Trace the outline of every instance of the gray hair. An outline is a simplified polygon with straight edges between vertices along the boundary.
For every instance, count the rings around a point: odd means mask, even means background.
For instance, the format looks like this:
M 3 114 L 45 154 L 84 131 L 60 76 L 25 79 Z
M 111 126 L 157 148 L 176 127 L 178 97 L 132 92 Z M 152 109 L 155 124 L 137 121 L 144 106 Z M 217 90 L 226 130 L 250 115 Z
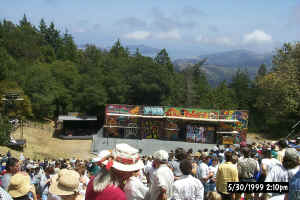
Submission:
M 94 180 L 93 183 L 93 189 L 95 192 L 99 192 L 103 191 L 106 187 L 110 185 L 113 185 L 117 186 L 116 182 L 114 181 L 110 172 L 103 168 L 97 175 Z

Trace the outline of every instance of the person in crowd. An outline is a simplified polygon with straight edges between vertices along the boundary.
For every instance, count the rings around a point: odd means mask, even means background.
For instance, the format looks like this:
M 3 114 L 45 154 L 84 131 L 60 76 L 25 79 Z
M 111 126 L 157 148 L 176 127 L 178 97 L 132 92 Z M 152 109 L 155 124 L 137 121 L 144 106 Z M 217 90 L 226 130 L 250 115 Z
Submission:
M 6 190 L 8 190 L 8 188 L 10 181 L 11 176 L 15 175 L 16 173 L 20 171 L 20 164 L 18 159 L 11 157 L 7 159 L 6 166 L 6 172 L 1 178 L 1 186 Z
M 111 169 L 114 163 L 113 158 L 112 160 L 112 155 L 108 150 L 104 150 L 104 153 L 102 152 L 99 153 L 98 156 L 99 161 L 97 163 L 101 168 L 96 175 L 97 176 L 91 177 L 89 184 L 88 182 L 88 184 L 85 196 L 85 200 L 112 200 L 116 199 L 121 200 L 127 200 L 126 195 L 122 189 L 121 188 L 121 178 L 116 176 L 118 175 L 114 173 L 118 171 L 116 170 Z
M 88 184 L 89 183 L 89 179 L 86 173 L 86 169 L 84 165 L 81 165 L 77 166 L 76 170 L 80 175 L 79 193 L 84 196 L 85 196 L 85 192 Z
M 287 148 L 285 152 L 285 154 L 282 163 L 283 167 L 288 170 L 288 178 L 290 181 L 292 177 L 298 172 L 300 168 L 299 169 L 300 162 L 299 164 L 300 158 L 299 160 L 299 155 L 296 149 L 292 148 Z
M 182 173 L 179 166 L 180 166 L 180 162 L 187 157 L 187 155 L 186 151 L 182 148 L 177 148 L 175 151 L 175 158 L 177 158 L 173 161 L 169 163 L 173 171 L 175 178 L 175 180 L 179 179 L 182 174 Z
M 281 140 L 278 142 L 279 150 L 277 155 L 277 159 L 282 163 L 286 148 L 288 147 L 286 140 Z
M 167 152 L 163 150 L 159 150 L 154 153 L 153 156 L 154 161 L 153 162 L 153 166 L 155 169 L 153 173 L 153 178 L 151 183 L 150 184 L 149 199 L 152 200 L 157 200 L 170 199 L 172 196 L 172 187 L 174 180 L 174 176 L 172 171 L 167 164 L 168 164 L 168 154 Z
M 37 200 L 37 197 L 34 185 L 31 184 L 30 178 L 28 174 L 19 172 L 10 177 L 10 183 L 8 188 L 8 192 L 14 200 Z
M 234 164 L 232 164 L 232 152 L 228 151 L 226 151 L 225 154 L 225 162 L 219 165 L 216 177 L 216 187 L 217 191 L 221 194 L 223 200 L 237 200 L 234 193 L 232 194 L 230 194 L 227 190 L 227 183 L 230 182 L 237 182 L 239 181 L 238 176 L 238 171 Z
M 298 169 L 297 173 L 290 179 L 289 184 L 289 189 L 288 193 L 285 194 L 284 200 L 299 200 L 300 198 L 300 170 Z
M 283 158 L 283 165 L 280 164 L 276 164 L 278 165 L 272 167 L 265 180 L 265 182 L 289 182 L 290 179 L 296 174 L 299 169 L 298 165 L 299 157 L 298 152 L 293 148 L 288 148 L 285 150 L 285 154 Z M 268 199 L 272 197 L 276 197 L 277 196 L 283 198 L 283 196 L 277 193 L 264 193 L 262 195 L 264 199 Z
M 197 200 L 203 200 L 204 198 L 204 189 L 203 185 L 200 180 L 199 180 L 191 175 L 192 173 L 192 167 L 193 169 L 192 163 L 190 160 L 184 159 L 186 160 L 181 161 L 180 166 L 181 171 L 183 174 L 180 179 L 174 182 L 173 185 L 173 193 L 172 200 L 190 199 Z
M 202 154 L 201 159 L 202 161 L 200 165 L 198 166 L 197 173 L 196 177 L 201 181 L 204 187 L 204 190 L 205 196 L 208 191 L 208 179 L 210 178 L 208 165 L 207 165 L 209 161 L 208 156 L 206 156 Z
M 264 147 L 262 153 L 263 159 L 261 161 L 261 176 L 262 178 L 261 181 L 264 181 L 264 179 L 263 177 L 266 177 L 272 168 L 273 167 L 277 165 L 281 165 L 281 162 L 278 160 L 274 158 L 272 158 L 271 151 L 271 149 L 267 147 Z
M 255 176 L 257 172 L 257 165 L 256 161 L 252 158 L 250 158 L 250 156 L 251 150 L 247 147 L 243 147 L 245 148 L 242 148 L 243 157 L 238 161 L 237 166 L 238 171 L 238 175 L 240 182 L 256 182 Z M 251 199 L 253 198 L 254 194 L 246 194 L 245 197 L 246 200 Z M 239 196 L 238 194 L 237 196 Z
M 6 192 L 1 186 L 0 188 L 0 199 L 3 200 L 12 200 L 12 198 L 8 192 L 7 194 L 7 190 Z
M 49 189 L 48 200 L 81 200 L 84 198 L 83 197 L 79 195 L 78 189 L 80 181 L 80 175 L 74 170 L 62 169 L 64 170 L 60 170 L 59 174 L 56 175 L 51 178 L 51 181 Z
M 139 151 L 132 147 L 127 144 L 117 144 L 115 149 L 112 153 L 113 157 L 113 163 L 112 168 L 114 176 L 119 179 L 120 185 L 126 195 L 127 200 L 144 200 L 150 189 L 144 185 L 139 177 L 140 175 L 140 170 L 145 166 L 140 158 Z
M 50 166 L 49 166 L 45 169 L 45 173 L 42 173 L 40 177 L 39 190 L 40 190 L 39 193 L 41 194 L 42 200 L 47 200 L 49 191 L 50 184 L 51 184 L 50 180 L 53 175 L 54 177 L 55 171 L 54 173 L 54 168 Z
M 222 200 L 222 198 L 220 194 L 215 191 L 210 191 L 212 192 L 209 192 L 207 196 L 207 200 Z
M 212 165 L 208 167 L 209 172 L 208 189 L 208 191 L 215 191 L 216 189 L 216 176 L 218 168 L 218 163 L 219 165 L 218 161 L 219 162 L 217 157 L 213 157 L 212 160 Z

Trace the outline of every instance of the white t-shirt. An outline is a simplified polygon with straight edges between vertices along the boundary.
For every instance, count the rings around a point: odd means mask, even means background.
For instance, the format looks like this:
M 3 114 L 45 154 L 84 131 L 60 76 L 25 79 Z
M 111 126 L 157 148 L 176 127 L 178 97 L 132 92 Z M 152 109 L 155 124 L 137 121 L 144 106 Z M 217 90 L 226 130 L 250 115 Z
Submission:
M 267 173 L 270 172 L 271 168 L 277 165 L 281 165 L 280 161 L 274 158 L 264 158 L 266 159 L 262 159 L 261 164 L 267 167 L 266 168 Z
M 124 191 L 126 195 L 127 199 L 128 200 L 141 200 L 145 199 L 146 195 L 149 191 L 149 188 L 144 185 L 138 177 L 133 176 L 131 177 L 130 177 L 124 188 Z
M 209 171 L 209 173 L 213 173 L 213 178 L 216 178 L 217 171 L 218 169 L 218 165 L 214 166 L 210 166 L 208 167 Z
M 203 200 L 204 198 L 204 189 L 203 185 L 200 180 L 199 180 L 195 178 L 190 175 L 183 175 L 180 179 L 174 182 L 173 187 L 173 195 L 172 200 Z
M 199 179 L 203 179 L 208 177 L 209 173 L 209 169 L 207 164 L 203 162 L 198 166 L 197 174 L 197 178 Z
M 172 196 L 172 187 L 174 180 L 174 176 L 172 171 L 166 164 L 162 164 L 159 168 L 154 170 L 153 175 L 153 179 L 150 186 L 150 199 L 157 199 L 161 192 L 161 188 L 164 188 L 166 191 L 166 193 L 169 200 Z

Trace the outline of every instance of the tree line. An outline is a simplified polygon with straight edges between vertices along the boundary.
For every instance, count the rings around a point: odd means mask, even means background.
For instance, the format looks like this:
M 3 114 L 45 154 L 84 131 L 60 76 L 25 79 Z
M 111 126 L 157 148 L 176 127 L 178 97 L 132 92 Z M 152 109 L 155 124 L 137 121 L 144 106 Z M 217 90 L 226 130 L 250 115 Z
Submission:
M 285 134 L 289 131 L 289 127 L 299 119 L 300 77 L 300 43 L 284 44 L 282 48 L 276 50 L 271 71 L 267 71 L 266 66 L 262 63 L 255 79 L 251 80 L 246 70 L 237 70 L 231 82 L 223 82 L 213 88 L 209 85 L 202 67 L 204 60 L 180 72 L 176 72 L 166 50 L 162 49 L 154 58 L 143 56 L 138 49 L 133 54 L 118 41 L 108 50 L 101 49 L 92 44 L 87 44 L 83 50 L 77 47 L 71 34 L 67 30 L 63 33 L 56 28 L 53 22 L 47 24 L 42 18 L 38 27 L 30 23 L 24 15 L 17 25 L 7 20 L 0 21 L 0 96 L 12 91 L 21 95 L 25 101 L 19 101 L 7 109 L 5 103 L 1 101 L 0 110 L 3 118 L 27 118 L 37 120 L 46 118 L 55 119 L 59 116 L 71 112 L 78 112 L 90 115 L 96 115 L 103 119 L 105 104 L 164 105 L 195 107 L 206 109 L 234 109 L 249 110 L 249 123 L 250 131 L 275 133 L 279 132 Z

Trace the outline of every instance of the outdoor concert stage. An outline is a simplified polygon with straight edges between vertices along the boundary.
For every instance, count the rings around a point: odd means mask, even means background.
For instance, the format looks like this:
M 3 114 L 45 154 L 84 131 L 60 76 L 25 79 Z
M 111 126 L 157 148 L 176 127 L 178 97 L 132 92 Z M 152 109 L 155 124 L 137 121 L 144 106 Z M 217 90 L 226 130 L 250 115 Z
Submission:
M 154 139 L 141 139 L 143 140 L 136 139 L 114 138 L 109 138 L 103 137 L 103 129 L 102 129 L 97 133 L 98 134 L 93 136 L 93 141 L 91 147 L 91 152 L 95 154 L 102 150 L 109 149 L 113 149 L 117 143 L 126 143 L 138 149 L 142 149 L 142 155 L 151 155 L 156 151 L 162 149 L 167 151 L 174 150 L 179 147 L 181 147 L 187 150 L 191 148 L 192 148 L 194 152 L 199 150 L 200 149 L 204 149 L 206 148 L 211 149 L 217 144 L 190 143 L 183 141 L 169 141 Z

